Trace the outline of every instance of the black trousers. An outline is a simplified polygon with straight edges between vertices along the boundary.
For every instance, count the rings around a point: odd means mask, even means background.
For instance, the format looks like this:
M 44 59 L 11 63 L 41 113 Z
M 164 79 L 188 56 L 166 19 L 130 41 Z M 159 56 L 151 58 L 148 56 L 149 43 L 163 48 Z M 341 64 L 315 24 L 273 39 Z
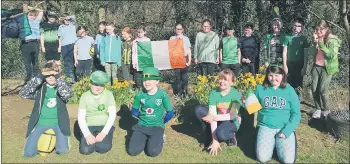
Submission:
M 36 76 L 39 72 L 38 58 L 39 50 L 39 40 L 33 40 L 29 42 L 22 41 L 22 43 L 20 47 L 23 58 L 24 63 L 26 71 L 26 81 L 30 80 L 32 77 Z
M 241 72 L 240 64 L 238 63 L 236 64 L 221 64 L 221 68 L 222 70 L 224 69 L 228 69 L 232 70 L 235 77 L 238 77 L 240 72 Z
M 96 151 L 96 152 L 101 153 L 105 153 L 109 151 L 112 147 L 112 145 L 113 133 L 115 129 L 112 125 L 112 127 L 109 132 L 102 141 L 91 145 L 88 145 L 84 136 L 82 136 L 80 141 L 79 150 L 81 154 L 88 155 Z M 95 137 L 103 130 L 104 126 L 90 126 L 88 127 L 92 135 L 96 136 Z
M 46 61 L 54 60 L 58 61 L 60 60 L 60 56 L 58 50 L 59 42 L 57 41 L 55 42 L 46 42 L 44 43 L 45 49 L 45 57 Z
M 208 75 L 213 76 L 215 68 L 215 64 L 213 63 L 199 63 L 200 71 L 201 71 L 201 75 L 206 75 L 204 76 Z
M 188 76 L 189 68 L 187 67 L 183 68 L 179 68 L 174 70 L 175 72 L 175 83 L 174 94 L 177 94 L 183 92 L 187 93 L 188 89 Z
M 301 71 L 304 65 L 303 61 L 299 61 L 297 62 L 288 62 L 287 64 L 288 70 L 291 70 L 288 72 L 288 76 L 287 80 L 290 85 L 294 88 L 302 87 L 303 80 L 303 76 L 301 75 Z
M 133 69 L 133 76 L 136 88 L 137 88 L 141 89 L 142 87 L 142 82 L 140 78 L 142 78 L 142 72 L 140 71 L 135 70 L 137 69 Z
M 253 74 L 255 77 L 255 63 L 243 63 L 242 66 L 242 70 L 243 74 L 249 73 L 249 72 Z
M 78 60 L 78 64 L 76 68 L 76 71 L 77 81 L 82 80 L 80 79 L 86 76 L 89 76 L 91 72 L 92 59 L 87 59 L 89 60 Z
M 154 157 L 158 156 L 161 152 L 163 147 L 163 142 L 164 128 L 160 127 L 146 127 L 139 125 L 135 125 L 133 128 L 133 133 L 130 140 L 128 148 L 128 154 L 132 156 L 135 156 L 139 154 L 143 151 L 145 150 L 145 154 L 149 156 Z

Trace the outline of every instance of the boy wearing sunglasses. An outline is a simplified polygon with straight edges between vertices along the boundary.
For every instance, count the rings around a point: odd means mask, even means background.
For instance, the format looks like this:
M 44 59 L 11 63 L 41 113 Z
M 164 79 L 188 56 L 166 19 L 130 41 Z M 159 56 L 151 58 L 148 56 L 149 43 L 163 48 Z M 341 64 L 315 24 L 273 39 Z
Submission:
M 287 79 L 289 84 L 294 88 L 297 89 L 298 87 L 302 87 L 303 81 L 303 76 L 306 74 L 308 57 L 307 54 L 304 53 L 304 49 L 309 47 L 309 44 L 306 37 L 302 34 L 302 30 L 304 22 L 302 18 L 299 17 L 294 21 L 293 26 L 293 32 L 291 36 L 289 36 L 288 50 L 287 59 L 287 66 L 290 71 Z M 302 97 L 301 92 L 297 91 L 297 92 L 300 102 Z
M 88 155 L 94 152 L 101 153 L 105 153 L 109 151 L 112 147 L 113 133 L 115 129 L 113 125 L 115 120 L 117 111 L 114 97 L 112 92 L 104 88 L 109 81 L 109 76 L 104 72 L 100 71 L 96 71 L 91 74 L 90 78 L 91 86 L 90 90 L 86 92 L 81 96 L 79 105 L 78 114 L 78 123 L 80 128 L 83 135 L 81 138 L 80 143 L 79 149 L 81 154 Z
M 54 62 L 49 62 L 44 65 L 41 71 L 42 73 L 38 76 L 33 78 L 21 89 L 19 93 L 21 97 L 31 99 L 35 99 L 34 107 L 31 113 L 28 125 L 26 137 L 27 137 L 27 141 L 25 145 L 24 152 L 24 157 L 32 157 L 38 154 L 37 144 L 40 137 L 46 130 L 51 129 L 55 132 L 56 139 L 56 143 L 55 148 L 57 154 L 61 154 L 65 153 L 69 151 L 68 137 L 70 134 L 70 122 L 66 106 L 68 99 L 73 96 L 73 93 L 70 85 L 59 77 L 59 66 Z
M 132 116 L 138 119 L 138 123 L 133 128 L 133 133 L 130 140 L 128 148 L 128 154 L 132 156 L 136 156 L 144 151 L 147 156 L 154 157 L 158 156 L 161 152 L 163 147 L 164 135 L 164 130 L 165 124 L 172 118 L 174 114 L 173 107 L 167 92 L 157 86 L 162 79 L 159 75 L 159 72 L 157 68 L 143 68 L 143 83 L 144 89 L 138 92 L 134 100 L 132 107 Z

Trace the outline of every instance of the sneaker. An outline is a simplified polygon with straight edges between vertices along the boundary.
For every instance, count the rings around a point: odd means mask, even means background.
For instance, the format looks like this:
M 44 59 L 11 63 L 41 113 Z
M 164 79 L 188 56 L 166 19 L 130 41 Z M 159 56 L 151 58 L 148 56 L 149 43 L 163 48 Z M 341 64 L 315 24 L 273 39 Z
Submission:
M 227 146 L 232 147 L 237 146 L 237 141 L 235 133 L 231 139 L 227 141 Z
M 314 113 L 313 111 L 312 118 L 316 119 L 319 119 L 321 116 L 321 110 L 316 110 Z
M 321 113 L 322 117 L 327 118 L 327 117 L 330 112 L 331 111 L 322 111 Z

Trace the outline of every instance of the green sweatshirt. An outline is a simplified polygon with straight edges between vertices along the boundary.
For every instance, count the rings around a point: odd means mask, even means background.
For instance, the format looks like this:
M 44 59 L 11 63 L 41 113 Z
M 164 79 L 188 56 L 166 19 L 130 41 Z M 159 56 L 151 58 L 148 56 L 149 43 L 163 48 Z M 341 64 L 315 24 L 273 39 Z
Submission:
M 339 72 L 339 67 L 338 56 L 341 43 L 341 41 L 337 36 L 333 35 L 329 35 L 328 39 L 327 40 L 327 44 L 326 44 L 323 42 L 319 42 L 319 46 L 321 50 L 322 51 L 324 52 L 325 60 L 325 64 L 326 70 L 329 75 Z M 314 43 L 310 50 L 314 57 L 316 57 L 317 53 L 316 48 L 316 44 Z
M 207 62 L 210 63 L 215 63 L 217 58 L 219 57 L 219 44 L 220 40 L 218 35 L 215 32 L 211 31 L 212 32 L 205 33 L 201 32 L 197 33 L 196 38 L 194 49 L 194 56 L 195 60 L 197 58 L 199 63 Z
M 294 131 L 299 124 L 301 119 L 300 104 L 298 97 L 293 87 L 288 84 L 285 88 L 279 88 L 275 90 L 272 86 L 265 89 L 263 85 L 257 85 L 255 93 L 259 101 L 263 108 L 258 112 L 258 126 L 265 126 L 272 129 L 281 129 L 280 133 L 283 133 L 287 137 Z

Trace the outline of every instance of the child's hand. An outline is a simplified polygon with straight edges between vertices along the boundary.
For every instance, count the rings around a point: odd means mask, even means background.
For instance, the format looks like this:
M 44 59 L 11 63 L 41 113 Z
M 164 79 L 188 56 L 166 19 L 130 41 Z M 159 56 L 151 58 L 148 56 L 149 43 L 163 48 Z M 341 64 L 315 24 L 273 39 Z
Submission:
M 76 59 L 74 64 L 76 68 L 78 64 L 78 60 L 77 61 Z
M 247 57 L 246 62 L 247 63 L 251 63 L 251 62 Z
M 61 53 L 61 47 L 58 47 L 58 53 Z
M 280 138 L 285 139 L 286 139 L 286 136 L 282 133 L 280 133 L 279 136 Z
M 107 135 L 102 132 L 101 132 L 96 136 L 95 141 L 98 142 L 104 141 L 103 140 L 105 137 Z
M 214 116 L 210 114 L 208 114 L 208 115 L 202 118 L 202 120 L 208 123 L 210 123 L 214 121 Z
M 240 125 L 242 120 L 241 118 L 242 117 L 237 116 L 237 120 Z
M 95 138 L 91 133 L 90 135 L 86 137 L 86 141 L 88 145 L 91 145 L 95 143 Z
M 43 53 L 47 52 L 46 51 L 44 46 L 41 48 Z

